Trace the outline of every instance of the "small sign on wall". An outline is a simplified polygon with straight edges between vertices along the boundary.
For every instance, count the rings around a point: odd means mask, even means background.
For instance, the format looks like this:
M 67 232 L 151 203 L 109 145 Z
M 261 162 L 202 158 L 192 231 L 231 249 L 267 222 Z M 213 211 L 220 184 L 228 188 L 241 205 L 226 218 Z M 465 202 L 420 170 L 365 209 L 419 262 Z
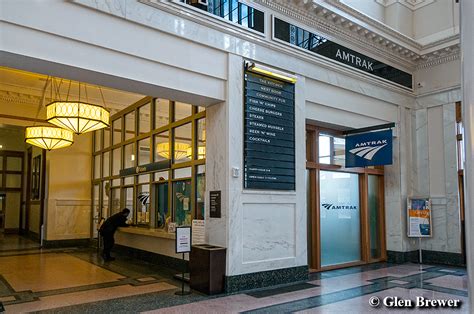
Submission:
M 187 226 L 183 226 L 185 227 L 176 227 L 176 237 L 175 241 L 176 247 L 176 253 L 189 253 L 191 250 L 191 227 Z
M 221 191 L 210 191 L 210 217 L 213 218 L 221 218 Z
M 407 227 L 407 231 L 408 237 L 432 237 L 431 203 L 431 199 L 427 198 L 414 198 L 408 198 L 407 203 L 407 220 L 408 218 Z

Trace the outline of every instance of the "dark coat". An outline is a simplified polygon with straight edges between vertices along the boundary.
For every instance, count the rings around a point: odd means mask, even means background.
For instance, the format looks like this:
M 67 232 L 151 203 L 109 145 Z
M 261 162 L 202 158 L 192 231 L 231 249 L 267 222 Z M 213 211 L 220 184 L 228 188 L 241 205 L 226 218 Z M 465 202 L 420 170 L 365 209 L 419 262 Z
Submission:
M 103 235 L 113 235 L 119 226 L 120 227 L 127 227 L 128 225 L 126 224 L 127 218 L 128 217 L 124 216 L 122 212 L 119 212 L 109 217 L 102 225 L 99 230 L 99 232 Z

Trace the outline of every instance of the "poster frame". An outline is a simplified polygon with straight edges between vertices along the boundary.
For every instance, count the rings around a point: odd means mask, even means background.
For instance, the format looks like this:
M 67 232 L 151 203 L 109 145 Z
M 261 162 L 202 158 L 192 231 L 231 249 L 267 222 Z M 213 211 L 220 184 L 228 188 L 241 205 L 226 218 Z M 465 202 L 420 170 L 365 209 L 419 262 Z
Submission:
M 175 228 L 175 249 L 176 253 L 187 253 L 191 252 L 192 242 L 192 237 L 191 226 L 180 226 Z M 189 237 L 189 249 L 187 250 L 180 250 L 179 247 L 178 243 L 179 235 L 182 232 L 187 232 Z
M 433 235 L 432 213 L 432 199 L 428 197 L 424 196 L 412 196 L 407 198 L 407 207 L 406 211 L 407 217 L 407 236 L 410 238 L 431 238 Z M 412 234 L 410 231 L 410 210 L 412 207 L 413 200 L 423 200 L 428 203 L 429 217 L 429 235 L 420 235 Z

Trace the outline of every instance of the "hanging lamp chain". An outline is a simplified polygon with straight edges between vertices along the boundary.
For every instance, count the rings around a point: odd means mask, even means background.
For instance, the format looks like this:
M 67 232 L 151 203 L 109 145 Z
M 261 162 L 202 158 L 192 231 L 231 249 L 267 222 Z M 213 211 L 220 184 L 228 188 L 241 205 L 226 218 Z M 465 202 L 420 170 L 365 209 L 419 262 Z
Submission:
M 98 86 L 98 88 L 100 92 L 104 107 L 105 109 L 106 107 L 105 99 L 103 93 L 103 92 L 100 86 Z
M 39 116 L 39 114 L 43 106 L 45 100 L 47 88 L 51 78 L 49 75 L 46 80 L 45 84 L 43 88 L 42 95 L 41 99 L 38 105 L 38 109 L 36 114 L 34 123 L 33 125 L 35 126 Z

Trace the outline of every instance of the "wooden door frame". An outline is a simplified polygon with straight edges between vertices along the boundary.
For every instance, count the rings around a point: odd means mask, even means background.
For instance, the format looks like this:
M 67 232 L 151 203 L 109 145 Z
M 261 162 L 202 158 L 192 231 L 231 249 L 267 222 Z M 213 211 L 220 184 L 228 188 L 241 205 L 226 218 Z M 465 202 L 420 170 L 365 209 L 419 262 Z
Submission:
M 383 167 L 369 168 L 345 168 L 338 165 L 331 164 L 321 164 L 318 162 L 319 150 L 319 132 L 326 134 L 337 136 L 343 136 L 342 131 L 338 131 L 306 124 L 307 138 L 306 145 L 306 169 L 309 175 L 309 189 L 310 193 L 309 198 L 309 218 L 311 222 L 311 230 L 307 231 L 312 242 L 308 245 L 312 248 L 309 260 L 309 266 L 312 271 L 322 271 L 360 265 L 382 261 L 386 261 L 387 258 L 386 247 L 384 197 L 384 172 Z M 357 174 L 359 179 L 360 211 L 361 260 L 342 264 L 321 267 L 320 214 L 320 181 L 319 179 L 320 171 L 330 171 Z M 368 203 L 368 175 L 376 175 L 382 178 L 378 185 L 380 198 L 378 211 L 379 217 L 379 233 L 381 249 L 381 257 L 375 259 L 371 258 L 370 249 L 370 237 Z
M 29 233 L 29 222 L 31 207 L 31 183 L 32 161 L 33 161 L 32 154 L 32 147 L 28 147 L 27 152 L 27 169 L 26 190 L 26 196 L 25 217 L 25 227 L 23 231 L 26 235 Z

